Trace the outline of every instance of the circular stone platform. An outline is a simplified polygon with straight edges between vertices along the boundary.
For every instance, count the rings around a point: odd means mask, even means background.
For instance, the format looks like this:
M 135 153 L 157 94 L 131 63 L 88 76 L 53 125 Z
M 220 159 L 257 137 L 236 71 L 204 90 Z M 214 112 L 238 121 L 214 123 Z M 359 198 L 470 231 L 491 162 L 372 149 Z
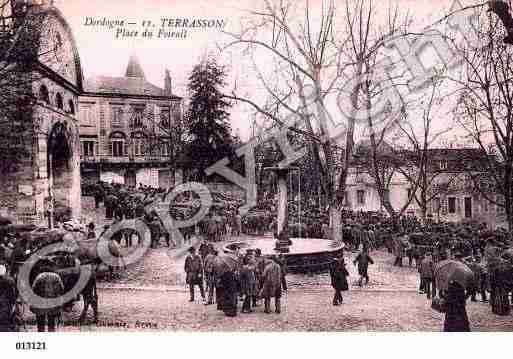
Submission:
M 282 253 L 285 258 L 289 272 L 296 273 L 320 273 L 328 271 L 331 263 L 333 259 L 343 254 L 344 244 L 340 242 L 325 239 L 309 238 L 291 238 L 293 244 L 289 246 L 289 253 Z M 262 252 L 263 256 L 279 255 L 281 253 L 275 250 L 276 239 L 271 237 L 257 237 L 246 239 L 248 240 L 231 242 L 223 247 L 224 252 L 233 252 L 235 247 L 239 247 L 243 253 L 248 249 L 254 249 L 259 248 Z

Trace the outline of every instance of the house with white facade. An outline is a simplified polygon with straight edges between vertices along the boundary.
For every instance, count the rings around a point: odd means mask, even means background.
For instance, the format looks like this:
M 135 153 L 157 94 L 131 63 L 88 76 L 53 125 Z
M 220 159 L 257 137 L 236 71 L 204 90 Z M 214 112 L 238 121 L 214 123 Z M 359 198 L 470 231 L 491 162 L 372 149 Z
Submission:
M 468 161 L 478 162 L 481 153 L 478 149 L 466 148 L 448 148 L 446 149 L 429 149 L 428 154 L 429 161 L 428 168 L 428 176 L 431 182 L 428 192 L 427 218 L 437 221 L 443 221 L 456 222 L 464 220 L 474 220 L 486 223 L 494 228 L 504 215 L 502 207 L 494 205 L 482 195 L 475 185 L 476 166 L 471 176 L 468 169 Z M 386 212 L 381 199 L 373 177 L 365 161 L 359 156 L 369 156 L 371 151 L 364 145 L 357 146 L 355 152 L 361 152 L 350 168 L 346 186 L 345 207 L 354 211 L 365 211 Z M 389 197 L 392 207 L 397 211 L 405 206 L 415 185 L 402 172 L 400 168 L 391 171 L 385 195 Z M 422 213 L 419 204 L 414 196 L 404 213 L 422 218 Z M 416 195 L 420 196 L 418 188 Z

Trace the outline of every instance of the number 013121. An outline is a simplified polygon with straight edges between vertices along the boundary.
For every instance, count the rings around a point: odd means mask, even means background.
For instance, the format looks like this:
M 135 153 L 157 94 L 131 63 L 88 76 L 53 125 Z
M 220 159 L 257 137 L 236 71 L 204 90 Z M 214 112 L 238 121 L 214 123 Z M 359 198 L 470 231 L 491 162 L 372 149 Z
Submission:
M 16 345 L 16 350 L 22 350 L 39 351 L 46 350 L 46 343 L 44 342 L 17 342 Z

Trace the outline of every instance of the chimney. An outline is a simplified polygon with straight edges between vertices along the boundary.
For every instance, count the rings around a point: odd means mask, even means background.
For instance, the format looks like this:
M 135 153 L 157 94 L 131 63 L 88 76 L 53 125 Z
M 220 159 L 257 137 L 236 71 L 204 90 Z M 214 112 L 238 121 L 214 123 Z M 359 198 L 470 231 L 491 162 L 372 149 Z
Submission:
M 165 71 L 165 94 L 171 96 L 172 94 L 172 80 L 170 75 L 170 71 L 167 69 Z

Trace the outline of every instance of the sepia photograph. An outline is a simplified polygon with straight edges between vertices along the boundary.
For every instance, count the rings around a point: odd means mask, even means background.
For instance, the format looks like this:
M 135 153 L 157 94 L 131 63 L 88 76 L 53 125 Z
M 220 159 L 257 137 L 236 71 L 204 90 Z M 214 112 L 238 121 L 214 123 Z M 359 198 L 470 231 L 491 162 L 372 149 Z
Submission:
M 40 340 L 17 340 L 16 351 L 45 351 L 50 340 L 74 333 L 85 339 L 95 334 L 224 333 L 303 333 L 300 338 L 309 338 L 310 332 L 357 334 L 366 339 L 366 333 L 513 332 L 513 22 L 511 1 L 440 0 L 436 1 L 390 0 L 0 0 L 0 335 L 39 335 Z

